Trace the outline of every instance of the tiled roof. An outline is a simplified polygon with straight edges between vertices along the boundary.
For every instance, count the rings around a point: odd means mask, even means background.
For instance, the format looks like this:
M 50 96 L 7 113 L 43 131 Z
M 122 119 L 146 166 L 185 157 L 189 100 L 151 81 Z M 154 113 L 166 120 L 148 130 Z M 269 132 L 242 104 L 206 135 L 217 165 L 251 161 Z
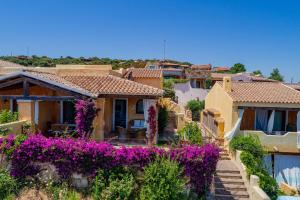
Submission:
M 191 68 L 193 70 L 211 70 L 212 67 L 211 64 L 206 64 L 204 65 L 192 65 Z
M 300 83 L 283 83 L 286 85 L 292 88 L 300 91 Z
M 231 77 L 233 81 L 237 81 L 252 82 L 276 82 L 276 81 L 263 77 L 253 75 L 250 73 L 239 73 L 235 74 L 223 73 L 211 73 L 211 76 L 212 80 L 221 80 L 225 77 Z
M 124 74 L 124 78 L 130 78 L 128 77 L 139 78 L 161 78 L 162 76 L 162 70 L 156 69 L 142 69 L 144 68 L 140 69 L 136 68 L 134 69 L 130 69 Z
M 80 85 L 80 87 L 95 94 L 97 94 L 97 96 L 102 95 L 112 94 L 117 95 L 129 95 L 152 96 L 162 96 L 163 92 L 163 90 L 149 86 L 145 85 L 132 81 L 110 75 L 106 75 L 104 76 L 63 76 L 64 79 L 77 85 Z
M 5 81 L 6 78 L 8 78 L 20 75 L 27 76 L 35 79 L 44 81 L 49 83 L 63 88 L 69 90 L 89 96 L 93 97 L 97 97 L 103 95 L 112 95 L 131 96 L 129 95 L 138 96 L 150 96 L 155 97 L 162 96 L 163 90 L 153 87 L 132 81 L 121 78 L 111 75 L 92 75 L 94 76 L 86 75 L 80 75 L 75 73 L 71 75 L 63 76 L 65 75 L 59 75 L 54 72 L 45 72 L 34 70 L 25 70 L 16 72 L 0 77 L 0 81 Z
M 280 82 L 232 82 L 232 92 L 227 92 L 234 102 L 249 103 L 281 103 L 300 104 L 300 92 L 297 91 L 285 85 Z M 221 86 L 224 84 L 221 82 L 216 82 Z
M 228 67 L 215 67 L 214 66 L 213 71 L 228 71 L 231 69 Z

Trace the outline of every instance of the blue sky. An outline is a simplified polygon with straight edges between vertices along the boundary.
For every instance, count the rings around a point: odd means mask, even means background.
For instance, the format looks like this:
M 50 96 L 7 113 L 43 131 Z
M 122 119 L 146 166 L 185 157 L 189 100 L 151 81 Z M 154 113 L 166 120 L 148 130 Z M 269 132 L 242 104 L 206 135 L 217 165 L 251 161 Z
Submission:
M 273 68 L 278 67 L 288 82 L 292 79 L 300 82 L 300 1 L 294 0 L 204 0 L 113 0 L 107 1 L 91 0 L 1 0 L 0 9 L 0 55 L 21 54 L 27 54 L 27 47 L 30 54 L 45 55 L 52 57 L 67 56 L 94 56 L 129 59 L 146 58 L 163 58 L 163 39 L 167 41 L 166 58 L 201 64 L 210 63 L 214 66 L 230 66 L 238 61 L 245 64 L 249 72 L 260 68 L 267 76 Z

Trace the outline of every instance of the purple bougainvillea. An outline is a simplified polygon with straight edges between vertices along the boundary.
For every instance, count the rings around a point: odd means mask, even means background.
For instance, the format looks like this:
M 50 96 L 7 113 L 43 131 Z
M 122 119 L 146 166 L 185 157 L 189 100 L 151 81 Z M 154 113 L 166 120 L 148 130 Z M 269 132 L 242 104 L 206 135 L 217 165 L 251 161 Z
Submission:
M 87 99 L 89 100 L 77 100 L 75 107 L 76 111 L 76 115 L 75 119 L 76 125 L 76 130 L 78 134 L 79 137 L 84 138 L 88 138 L 90 137 L 93 130 L 93 121 L 97 113 L 97 109 L 96 109 L 94 101 L 91 99 Z
M 153 160 L 159 157 L 165 156 L 177 161 L 183 168 L 186 175 L 190 180 L 189 185 L 194 191 L 201 195 L 205 192 L 207 188 L 211 183 L 213 175 L 216 169 L 216 165 L 219 158 L 219 152 L 218 148 L 211 144 L 205 145 L 201 147 L 197 146 L 186 146 L 178 148 L 172 148 L 168 150 L 155 147 L 126 147 L 116 148 L 108 143 L 82 140 L 84 139 L 47 138 L 41 135 L 32 135 L 15 149 L 10 158 L 12 163 L 11 174 L 17 178 L 22 178 L 36 174 L 39 170 L 35 163 L 50 163 L 55 166 L 60 176 L 65 179 L 69 178 L 72 173 L 81 173 L 87 176 L 94 176 L 99 168 L 106 170 L 116 166 L 127 166 L 139 170 L 143 170 L 143 167 Z M 1 153 L 5 152 L 6 148 L 10 148 L 14 144 L 12 136 L 5 140 L 0 139 Z
M 148 145 L 152 146 L 154 143 L 155 138 L 157 129 L 156 126 L 157 126 L 156 123 L 156 111 L 154 106 L 151 106 L 148 110 L 148 118 L 147 123 L 149 123 L 149 127 L 148 140 Z

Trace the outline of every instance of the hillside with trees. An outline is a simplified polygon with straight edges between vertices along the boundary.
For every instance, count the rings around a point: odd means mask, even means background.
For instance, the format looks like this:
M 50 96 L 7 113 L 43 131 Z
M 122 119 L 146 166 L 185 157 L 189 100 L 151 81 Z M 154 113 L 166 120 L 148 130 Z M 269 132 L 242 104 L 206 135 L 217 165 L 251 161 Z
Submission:
M 98 58 L 100 57 L 88 57 L 90 58 L 80 57 L 78 58 L 67 56 L 68 57 L 52 58 L 45 56 L 36 56 L 34 55 L 29 57 L 27 56 L 1 56 L 0 59 L 3 60 L 8 61 L 19 64 L 24 66 L 28 66 L 51 67 L 55 67 L 56 64 L 75 64 L 98 65 L 104 65 L 111 64 L 113 68 L 113 69 L 126 68 L 134 67 L 135 68 L 144 68 L 147 62 L 150 61 L 159 61 L 155 59 L 150 60 L 146 59 L 146 60 L 139 59 L 135 60 L 129 59 L 128 60 L 124 59 Z M 171 60 L 167 60 L 170 62 L 182 64 L 186 64 L 191 65 L 190 63 L 186 62 L 182 62 Z

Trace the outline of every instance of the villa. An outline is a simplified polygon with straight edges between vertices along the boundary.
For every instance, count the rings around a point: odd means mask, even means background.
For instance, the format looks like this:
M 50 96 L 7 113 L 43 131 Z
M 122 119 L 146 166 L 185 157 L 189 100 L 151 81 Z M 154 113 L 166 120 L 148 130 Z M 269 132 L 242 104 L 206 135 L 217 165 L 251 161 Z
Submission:
M 224 77 L 223 82 L 217 82 L 208 94 L 205 100 L 205 109 L 203 112 L 202 125 L 207 133 L 218 139 L 224 140 L 225 144 L 237 135 L 256 135 L 269 153 L 266 164 L 267 164 L 271 174 L 279 183 L 284 182 L 296 187 L 300 186 L 299 180 L 300 164 L 299 160 L 300 152 L 300 92 L 280 82 L 235 82 L 229 77 Z
M 157 108 L 156 103 L 157 99 L 162 96 L 164 90 L 144 84 L 118 77 L 116 73 L 110 70 L 99 70 L 82 68 L 77 70 L 63 70 L 59 69 L 46 71 L 32 70 L 23 70 L 10 73 L 0 77 L 0 108 L 19 112 L 19 120 L 25 120 L 33 122 L 38 130 L 49 135 L 58 131 L 71 130 L 75 128 L 75 111 L 74 102 L 78 99 L 94 99 L 98 112 L 93 124 L 94 128 L 93 137 L 99 140 L 108 139 L 114 137 L 126 139 L 140 139 L 142 142 L 145 138 L 145 132 L 147 125 L 148 110 L 151 105 Z

